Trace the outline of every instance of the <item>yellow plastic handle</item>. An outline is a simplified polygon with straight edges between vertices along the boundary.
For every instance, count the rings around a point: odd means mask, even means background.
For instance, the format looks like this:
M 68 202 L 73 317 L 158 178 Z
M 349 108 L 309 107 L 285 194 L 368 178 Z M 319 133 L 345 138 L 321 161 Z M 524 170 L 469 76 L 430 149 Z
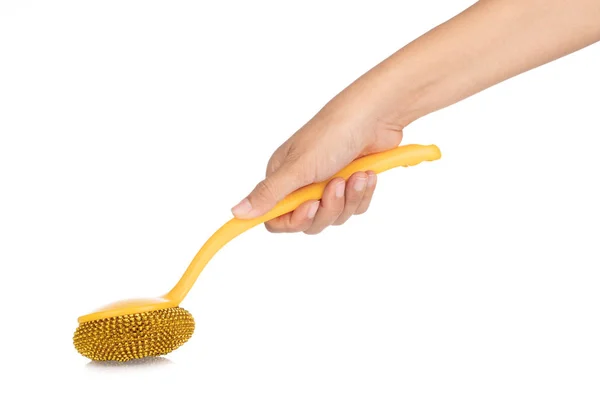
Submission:
M 401 146 L 391 150 L 366 156 L 354 161 L 327 181 L 312 184 L 304 187 L 292 193 L 280 202 L 270 211 L 264 215 L 253 219 L 243 220 L 234 218 L 221 227 L 218 231 L 214 233 L 196 255 L 182 277 L 172 290 L 164 297 L 178 305 L 187 294 L 203 269 L 217 251 L 234 238 L 253 227 L 294 210 L 306 201 L 321 199 L 325 188 L 330 180 L 339 177 L 347 179 L 355 172 L 372 170 L 376 173 L 380 173 L 395 167 L 406 167 L 416 165 L 425 161 L 433 161 L 439 159 L 441 155 L 439 148 L 434 145 L 419 145 L 414 144 Z
M 340 171 L 335 175 L 326 181 L 309 185 L 297 190 L 289 195 L 280 202 L 268 213 L 255 219 L 257 224 L 271 220 L 294 210 L 307 201 L 321 199 L 327 184 L 336 177 L 340 177 L 346 180 L 353 174 L 357 172 L 370 170 L 376 173 L 380 173 L 396 167 L 404 167 L 413 166 L 425 161 L 433 161 L 439 159 L 441 155 L 439 148 L 434 145 L 419 145 L 413 144 L 401 146 L 391 150 L 366 156 L 356 160 Z

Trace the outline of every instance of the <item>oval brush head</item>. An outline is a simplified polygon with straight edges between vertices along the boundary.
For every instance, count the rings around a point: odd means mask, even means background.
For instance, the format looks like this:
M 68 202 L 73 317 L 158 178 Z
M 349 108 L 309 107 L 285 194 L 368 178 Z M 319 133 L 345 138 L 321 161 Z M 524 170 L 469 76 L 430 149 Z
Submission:
M 87 358 L 97 361 L 126 361 L 145 357 L 165 355 L 181 346 L 192 336 L 195 326 L 194 320 L 191 314 L 180 306 L 152 311 L 125 315 L 85 322 L 79 325 L 74 334 L 73 343 L 78 352 Z
M 248 220 L 232 219 L 213 234 L 196 255 L 175 287 L 163 297 L 126 300 L 110 304 L 93 313 L 81 316 L 73 340 L 75 347 L 79 353 L 93 360 L 104 361 L 126 361 L 151 356 L 164 355 L 176 349 L 188 340 L 194 331 L 194 321 L 191 314 L 178 306 L 183 300 L 210 259 L 228 242 L 242 233 L 257 225 L 294 210 L 306 201 L 321 199 L 328 180 L 306 186 L 289 195 L 263 216 Z M 437 146 L 405 145 L 392 150 L 363 157 L 354 161 L 332 178 L 341 177 L 346 180 L 355 172 L 371 170 L 379 173 L 395 167 L 416 165 L 424 161 L 433 161 L 442 157 Z

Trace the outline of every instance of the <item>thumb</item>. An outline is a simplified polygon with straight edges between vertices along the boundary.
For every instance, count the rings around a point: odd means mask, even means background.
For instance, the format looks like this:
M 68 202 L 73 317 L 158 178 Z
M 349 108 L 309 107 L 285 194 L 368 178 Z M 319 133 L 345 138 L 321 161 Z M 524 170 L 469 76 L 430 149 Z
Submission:
M 232 208 L 232 212 L 236 218 L 245 219 L 251 219 L 263 215 L 269 211 L 280 201 L 290 193 L 299 188 L 312 182 L 302 179 L 302 173 L 297 163 L 292 163 L 288 162 L 283 164 L 280 168 L 259 183 L 249 195 L 234 207 Z

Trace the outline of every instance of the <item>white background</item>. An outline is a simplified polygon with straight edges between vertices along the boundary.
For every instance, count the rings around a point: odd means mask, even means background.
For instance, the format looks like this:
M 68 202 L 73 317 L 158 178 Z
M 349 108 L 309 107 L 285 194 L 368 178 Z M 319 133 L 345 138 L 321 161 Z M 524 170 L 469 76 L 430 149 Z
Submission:
M 317 236 L 270 234 L 260 226 L 236 239 L 212 260 L 182 305 L 193 313 L 198 328 L 189 342 L 160 362 L 114 367 L 89 362 L 75 351 L 71 341 L 77 317 L 109 302 L 132 297 L 161 295 L 172 287 L 206 238 L 230 217 L 230 210 L 262 177 L 270 153 L 346 85 L 400 47 L 467 7 L 473 1 L 305 1 L 301 2 L 231 1 L 0 1 L 0 283 L 2 307 L 0 343 L 3 371 L 0 398 L 50 397 L 110 398 L 295 399 L 550 399 L 588 399 L 600 397 L 600 274 L 598 186 L 600 47 L 594 46 L 518 77 L 414 123 L 405 131 L 405 143 L 436 143 L 444 153 L 441 161 L 383 173 L 370 212 Z

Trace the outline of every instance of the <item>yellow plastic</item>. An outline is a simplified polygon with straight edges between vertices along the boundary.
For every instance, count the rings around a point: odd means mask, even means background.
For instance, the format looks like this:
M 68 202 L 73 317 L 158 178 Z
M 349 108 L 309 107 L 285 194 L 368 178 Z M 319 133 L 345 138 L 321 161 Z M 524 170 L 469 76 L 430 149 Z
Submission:
M 355 172 L 372 170 L 376 173 L 380 173 L 395 167 L 406 167 L 416 165 L 425 161 L 434 161 L 441 157 L 440 151 L 436 145 L 418 145 L 414 144 L 401 146 L 391 150 L 363 157 L 354 161 L 330 179 L 326 181 L 309 185 L 292 193 L 279 203 L 268 213 L 255 219 L 245 220 L 233 218 L 213 234 L 195 256 L 181 278 L 171 291 L 165 295 L 157 298 L 135 299 L 121 301 L 109 304 L 91 313 L 78 318 L 79 323 L 131 314 L 148 312 L 178 306 L 185 297 L 206 265 L 215 254 L 219 250 L 230 241 L 242 233 L 260 224 L 292 211 L 305 202 L 311 200 L 319 200 L 322 196 L 327 183 L 333 178 L 340 177 L 347 179 Z

